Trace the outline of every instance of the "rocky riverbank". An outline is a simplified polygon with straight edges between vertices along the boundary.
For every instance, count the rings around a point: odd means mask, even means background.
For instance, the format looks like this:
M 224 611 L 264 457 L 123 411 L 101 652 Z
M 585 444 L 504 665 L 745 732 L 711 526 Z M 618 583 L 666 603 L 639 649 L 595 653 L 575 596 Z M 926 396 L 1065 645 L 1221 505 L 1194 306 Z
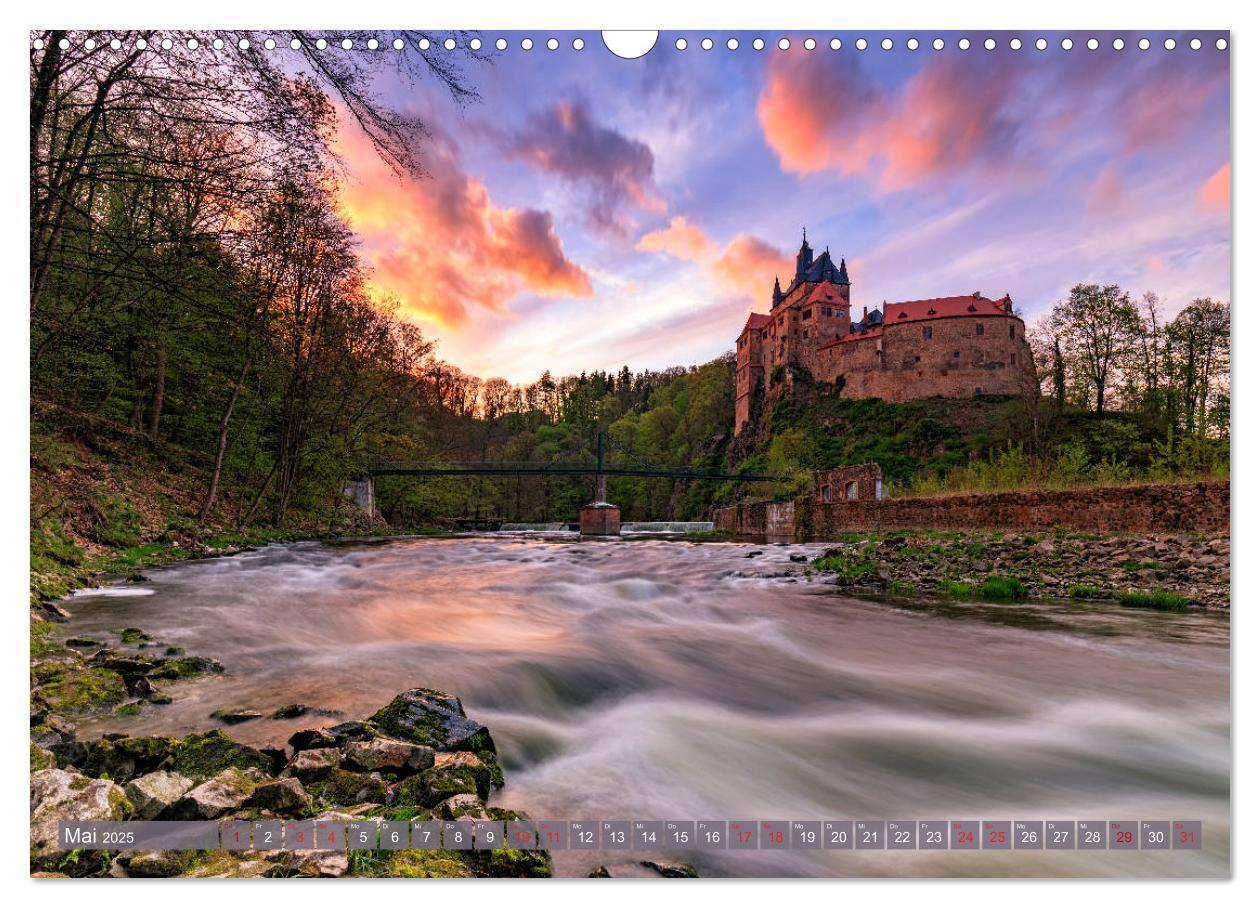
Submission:
M 997 599 L 1066 599 L 1110 601 L 1161 608 L 1228 608 L 1230 599 L 1230 544 L 1228 536 L 1157 535 L 1142 537 L 1107 537 L 1083 534 L 951 533 L 905 533 L 854 534 L 813 560 L 811 569 L 844 587 L 878 594 L 909 595 L 925 593 L 961 598 L 980 594 L 987 585 Z
M 218 729 L 181 738 L 110 736 L 89 743 L 76 740 L 71 722 L 45 709 L 58 701 L 46 694 L 33 698 L 31 741 L 31 873 L 42 876 L 185 877 L 382 876 L 399 877 L 550 877 L 551 861 L 546 851 L 231 851 L 63 852 L 56 849 L 58 821 L 151 819 L 214 820 L 310 819 L 347 822 L 354 820 L 521 819 L 525 815 L 485 804 L 491 793 L 505 782 L 489 730 L 466 715 L 459 699 L 427 688 L 405 691 L 368 719 L 301 731 L 281 746 L 254 748 L 236 742 Z M 101 667 L 89 671 L 116 672 L 117 668 Z

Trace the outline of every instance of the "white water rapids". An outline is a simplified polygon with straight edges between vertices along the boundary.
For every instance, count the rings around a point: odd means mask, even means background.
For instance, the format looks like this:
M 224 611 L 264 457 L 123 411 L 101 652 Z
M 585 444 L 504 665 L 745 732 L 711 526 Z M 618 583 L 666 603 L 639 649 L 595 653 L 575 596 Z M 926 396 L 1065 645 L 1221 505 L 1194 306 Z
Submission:
M 109 631 L 128 625 L 225 665 L 223 676 L 168 685 L 173 704 L 82 724 L 81 737 L 108 732 L 183 734 L 208 727 L 218 707 L 270 711 L 295 702 L 364 718 L 405 688 L 430 685 L 461 696 L 469 714 L 491 728 L 508 778 L 496 801 L 541 819 L 1202 819 L 1202 852 L 696 852 L 667 855 L 694 863 L 702 875 L 1014 875 L 1221 876 L 1228 873 L 1230 740 L 1228 616 L 1202 613 L 1169 614 L 1069 603 L 1013 606 L 861 601 L 844 595 L 788 558 L 823 547 L 668 541 L 466 537 L 377 543 L 277 545 L 236 556 L 150 570 L 146 582 L 71 598 L 65 634 L 117 641 Z M 229 728 L 227 734 L 250 743 L 280 743 L 298 729 L 340 719 L 260 720 Z M 598 863 L 627 868 L 638 855 L 558 852 L 557 872 L 582 876 Z

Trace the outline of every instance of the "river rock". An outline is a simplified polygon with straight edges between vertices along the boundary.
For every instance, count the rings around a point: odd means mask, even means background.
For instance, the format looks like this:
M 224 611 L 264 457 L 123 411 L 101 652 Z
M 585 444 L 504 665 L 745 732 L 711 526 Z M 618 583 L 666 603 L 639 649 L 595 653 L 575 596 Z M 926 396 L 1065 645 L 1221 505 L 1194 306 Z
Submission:
M 337 740 L 331 734 L 321 729 L 307 729 L 295 733 L 288 739 L 288 743 L 295 751 L 300 751 L 333 747 L 337 746 Z
M 233 725 L 262 718 L 262 713 L 253 710 L 243 709 L 222 709 L 213 711 L 209 717 L 226 724 Z
M 642 860 L 640 865 L 655 871 L 665 878 L 698 878 L 699 875 L 693 866 L 685 863 L 661 862 L 650 860 Z
M 587 875 L 588 878 L 613 878 L 607 867 L 603 865 L 599 865 L 591 870 Z
M 340 762 L 340 753 L 333 747 L 306 750 L 298 750 L 285 768 L 284 775 L 295 776 L 307 784 L 327 778 L 333 769 L 339 768 Z
M 116 821 L 125 819 L 133 809 L 122 788 L 108 779 L 94 779 L 61 769 L 44 769 L 30 775 L 30 847 L 32 860 L 43 860 L 58 851 L 58 825 L 61 820 L 102 821 Z
M 344 745 L 343 752 L 348 767 L 368 771 L 384 770 L 399 773 L 413 773 L 422 771 L 434 765 L 436 752 L 430 747 L 386 737 L 381 737 L 366 741 L 354 741 Z
M 127 783 L 124 787 L 124 792 L 135 808 L 135 819 L 144 820 L 152 820 L 168 809 L 193 788 L 194 784 L 191 780 L 177 773 L 165 771 L 159 771 L 144 775 Z
M 343 877 L 349 870 L 349 857 L 347 851 L 341 851 L 290 851 L 281 853 L 279 863 L 273 871 L 274 875 L 294 875 L 312 877 Z
M 124 736 L 113 739 L 104 738 L 88 745 L 88 752 L 78 765 L 87 774 L 98 777 L 106 776 L 122 784 L 139 776 L 158 771 L 169 758 L 175 744 L 175 739 L 159 736 Z
M 229 768 L 210 779 L 193 788 L 167 811 L 168 819 L 205 820 L 214 819 L 227 813 L 241 808 L 266 777 L 256 769 L 243 770 L 235 768 Z
M 439 691 L 425 688 L 416 688 L 399 694 L 385 707 L 370 717 L 369 722 L 384 734 L 444 751 L 495 751 L 494 745 L 487 728 L 467 717 L 459 699 Z
M 423 806 L 430 806 L 457 794 L 473 794 L 483 801 L 488 797 L 491 781 L 490 768 L 474 754 L 469 752 L 442 753 L 440 762 L 436 761 L 433 767 L 424 771 L 419 778 L 424 787 Z
M 300 780 L 294 777 L 287 777 L 259 785 L 254 791 L 244 806 L 282 815 L 303 812 L 309 807 L 310 799 Z

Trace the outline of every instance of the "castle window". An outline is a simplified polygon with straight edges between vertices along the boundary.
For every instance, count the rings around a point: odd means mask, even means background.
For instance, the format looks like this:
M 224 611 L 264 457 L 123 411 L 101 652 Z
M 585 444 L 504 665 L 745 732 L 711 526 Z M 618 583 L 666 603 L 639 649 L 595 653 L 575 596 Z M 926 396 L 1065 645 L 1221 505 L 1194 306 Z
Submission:
M 845 488 L 846 498 L 849 500 L 858 500 L 858 483 L 855 481 L 850 481 L 845 484 Z
M 983 394 L 983 388 L 977 385 L 974 390 L 974 395 L 979 396 Z
M 812 311 L 811 309 L 807 309 L 803 311 L 801 316 L 802 320 L 807 320 L 811 318 Z
M 831 487 L 828 485 L 823 487 L 822 492 L 822 499 L 824 503 L 831 503 Z
M 960 351 L 954 351 L 952 356 L 956 359 L 960 358 Z
M 923 337 L 926 341 L 932 339 L 932 326 L 925 326 L 923 329 Z
M 1012 366 L 1015 365 L 1016 360 L 1016 356 L 1013 352 L 1011 355 L 1010 353 L 1010 363 Z
M 1010 338 L 1015 339 L 1015 327 L 1012 323 L 1009 327 L 1009 334 Z
M 829 317 L 833 315 L 833 310 L 829 307 L 822 307 L 822 315 Z
M 805 329 L 803 333 L 803 338 L 808 339 L 809 335 L 809 330 Z
M 982 336 L 984 333 L 984 327 L 983 323 L 976 323 L 975 328 L 975 336 Z
M 914 360 L 917 363 L 921 361 L 921 356 L 919 355 L 915 355 Z

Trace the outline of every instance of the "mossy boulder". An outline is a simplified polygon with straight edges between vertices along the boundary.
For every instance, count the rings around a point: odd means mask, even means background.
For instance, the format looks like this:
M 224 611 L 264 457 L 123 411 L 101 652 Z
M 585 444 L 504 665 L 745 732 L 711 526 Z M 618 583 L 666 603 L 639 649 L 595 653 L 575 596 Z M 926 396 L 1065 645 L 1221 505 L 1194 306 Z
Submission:
M 175 742 L 168 768 L 197 781 L 204 780 L 228 768 L 248 769 L 252 768 L 269 773 L 273 767 L 271 758 L 259 750 L 239 743 L 226 736 L 221 730 L 216 729 L 204 733 L 194 734 Z
M 417 688 L 400 693 L 386 706 L 370 717 L 369 722 L 382 733 L 402 740 L 424 745 L 440 751 L 496 751 L 488 730 L 484 726 L 468 718 L 459 699 L 439 691 L 426 688 Z
M 110 670 L 98 668 L 86 668 L 62 679 L 43 684 L 32 692 L 32 704 L 49 713 L 60 715 L 79 715 L 110 709 L 126 700 L 129 695 L 122 676 Z
M 157 770 L 170 759 L 177 742 L 174 738 L 159 736 L 136 736 L 113 739 L 102 739 L 88 744 L 86 756 L 80 761 L 80 768 L 88 775 L 108 778 L 121 783 Z
M 468 861 L 476 876 L 502 878 L 547 878 L 553 876 L 553 868 L 550 854 L 543 850 L 530 850 L 501 849 L 490 851 L 478 851 L 468 852 Z
M 151 641 L 152 637 L 141 629 L 132 627 L 118 628 L 115 631 L 118 635 L 122 643 L 132 645 L 138 644 Z
M 37 657 L 34 653 L 31 665 L 31 674 L 37 684 L 46 684 L 67 679 L 82 671 L 85 665 L 84 659 L 76 653 L 62 648 L 57 648 L 40 653 Z
M 454 754 L 438 754 L 439 758 L 447 758 L 419 774 L 405 779 L 394 786 L 391 792 L 392 802 L 431 808 L 457 795 L 469 795 L 481 802 L 489 795 L 491 776 L 488 767 L 473 754 L 462 752 Z
M 225 670 L 222 664 L 213 659 L 197 656 L 190 656 L 168 660 L 148 674 L 150 678 L 176 680 L 192 678 L 207 674 L 221 673 Z
M 194 783 L 188 778 L 177 773 L 159 771 L 144 775 L 127 783 L 124 787 L 125 793 L 134 806 L 136 819 L 149 820 L 155 819 L 168 810 L 194 787 Z
M 282 778 L 274 781 L 263 783 L 256 788 L 244 806 L 279 815 L 301 815 L 310 809 L 310 798 L 301 781 L 296 778 Z
M 163 819 L 210 820 L 239 809 L 244 806 L 254 792 L 268 778 L 255 768 L 239 769 L 234 767 L 224 770 L 212 778 L 194 787 L 164 812 Z
M 156 851 L 141 852 L 125 858 L 124 866 L 128 876 L 142 878 L 168 878 L 182 876 L 196 864 L 199 852 L 184 850 L 154 850 Z
M 460 852 L 442 851 L 416 851 L 408 850 L 394 853 L 389 860 L 388 875 L 392 877 L 413 878 L 470 878 L 476 876 L 472 868 L 462 858 Z
M 55 758 L 52 752 L 40 746 L 33 741 L 30 744 L 30 771 L 34 772 L 45 769 L 54 768 L 56 764 Z

